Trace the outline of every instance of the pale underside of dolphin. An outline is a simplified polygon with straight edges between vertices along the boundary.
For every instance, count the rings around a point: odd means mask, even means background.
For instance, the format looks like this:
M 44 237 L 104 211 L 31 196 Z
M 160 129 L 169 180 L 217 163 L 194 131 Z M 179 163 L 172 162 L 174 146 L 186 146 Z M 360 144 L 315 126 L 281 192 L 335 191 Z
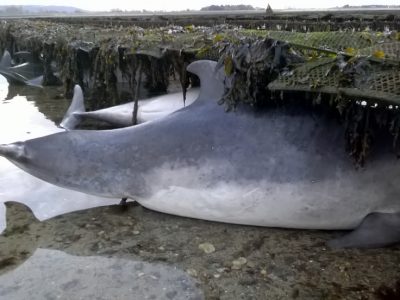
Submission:
M 310 229 L 356 229 L 350 234 L 331 242 L 332 247 L 378 247 L 400 242 L 399 165 L 387 151 L 377 149 L 376 154 L 365 169 L 356 170 L 344 149 L 343 129 L 335 121 L 307 110 L 298 109 L 289 113 L 287 108 L 278 108 L 260 112 L 240 107 L 234 112 L 226 113 L 223 107 L 216 104 L 223 94 L 223 77 L 220 72 L 214 72 L 216 62 L 198 61 L 191 64 L 187 69 L 200 77 L 201 87 L 198 99 L 191 105 L 155 121 L 120 129 L 100 131 L 68 131 L 26 141 L 0 146 L 0 154 L 29 173 L 51 183 L 86 193 L 110 197 L 131 198 L 148 208 L 176 215 L 224 222 L 262 226 Z
M 134 102 L 131 102 L 115 106 L 94 111 L 85 112 L 84 98 L 81 86 L 77 85 L 74 88 L 74 95 L 70 105 L 60 125 L 60 127 L 70 130 L 75 129 L 78 124 L 84 119 L 92 119 L 105 122 L 118 127 L 125 127 L 133 125 L 133 121 Z M 199 92 L 199 88 L 190 88 L 186 94 L 186 99 L 184 103 L 182 93 L 172 93 L 138 101 L 137 123 L 138 124 L 159 119 L 179 109 L 192 104 L 198 96 Z

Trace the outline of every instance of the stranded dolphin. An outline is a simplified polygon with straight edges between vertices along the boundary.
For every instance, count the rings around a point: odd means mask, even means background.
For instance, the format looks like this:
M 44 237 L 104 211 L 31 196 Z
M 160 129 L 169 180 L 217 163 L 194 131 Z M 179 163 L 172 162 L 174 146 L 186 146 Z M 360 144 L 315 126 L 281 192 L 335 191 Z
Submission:
M 0 70 L 6 68 L 8 68 L 12 66 L 12 58 L 9 52 L 10 51 L 5 50 L 3 53 L 2 57 L 0 61 Z
M 72 130 L 79 124 L 82 119 L 93 119 L 106 122 L 112 125 L 120 127 L 132 126 L 132 116 L 134 108 L 134 102 L 132 102 L 94 111 L 85 112 L 85 109 L 83 93 L 80 86 L 76 85 L 74 88 L 74 95 L 70 105 L 60 125 L 62 127 L 68 130 Z M 142 123 L 163 117 L 185 106 L 182 97 L 182 93 L 172 93 L 165 95 L 159 96 L 139 101 L 138 106 L 137 122 Z M 199 92 L 198 88 L 193 88 L 187 91 L 185 104 L 188 105 L 192 104 L 197 97 Z
M 23 84 L 38 87 L 42 87 L 43 75 L 43 66 L 39 63 L 26 62 L 24 63 L 13 66 L 2 68 L 0 68 L 0 74 L 4 76 L 10 84 Z
M 330 242 L 331 247 L 378 247 L 400 242 L 400 186 L 397 181 L 400 176 L 400 169 L 389 153 L 379 150 L 366 169 L 356 170 L 345 152 L 343 130 L 336 122 L 321 115 L 299 110 L 289 113 L 288 109 L 280 108 L 259 112 L 240 107 L 235 112 L 227 113 L 217 102 L 223 94 L 224 86 L 221 72 L 213 72 L 217 63 L 209 61 L 198 61 L 188 65 L 188 71 L 198 75 L 201 82 L 200 95 L 193 104 L 155 121 L 120 129 L 100 131 L 68 131 L 26 141 L 0 146 L 0 154 L 29 173 L 53 184 L 96 195 L 134 199 L 147 208 L 172 214 L 216 221 L 263 226 L 311 229 L 356 229 L 349 235 Z

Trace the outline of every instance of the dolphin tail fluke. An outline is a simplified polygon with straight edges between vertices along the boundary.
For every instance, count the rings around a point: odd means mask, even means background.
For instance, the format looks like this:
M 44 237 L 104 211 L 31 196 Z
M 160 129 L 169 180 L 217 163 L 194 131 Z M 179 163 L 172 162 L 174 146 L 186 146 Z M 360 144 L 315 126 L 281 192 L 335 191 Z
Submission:
M 198 76 L 200 80 L 200 93 L 198 99 L 194 102 L 203 101 L 216 101 L 220 100 L 224 93 L 224 81 L 225 77 L 222 69 L 217 69 L 217 62 L 208 60 L 198 60 L 188 65 L 187 70 L 188 71 Z
M 9 51 L 5 50 L 2 57 L 0 61 L 0 68 L 8 68 L 12 66 L 12 59 L 10 54 Z
M 4 203 L 6 208 L 6 232 L 12 233 L 17 231 L 19 232 L 23 231 L 28 228 L 32 224 L 40 222 L 35 216 L 30 208 L 24 204 L 17 202 L 12 201 L 8 201 Z
M 42 84 L 43 80 L 43 75 L 37 77 L 27 81 L 26 84 L 29 86 L 40 88 L 43 88 Z
M 80 118 L 79 113 L 84 112 L 85 112 L 85 110 L 83 92 L 80 86 L 75 84 L 73 98 L 69 107 L 61 123 L 60 122 L 60 127 L 61 127 L 68 130 L 73 130 L 80 122 Z
M 334 239 L 328 242 L 328 246 L 335 248 L 378 248 L 392 245 L 400 242 L 400 213 L 372 213 L 365 217 L 361 224 L 356 229 L 340 238 Z

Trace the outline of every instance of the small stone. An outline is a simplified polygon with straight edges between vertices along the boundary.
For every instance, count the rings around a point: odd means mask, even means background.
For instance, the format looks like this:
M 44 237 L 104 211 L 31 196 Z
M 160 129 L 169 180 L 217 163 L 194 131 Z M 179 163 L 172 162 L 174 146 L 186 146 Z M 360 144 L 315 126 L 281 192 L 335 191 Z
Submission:
M 166 249 L 162 246 L 161 246 L 157 248 L 161 251 L 164 251 Z
M 203 243 L 198 246 L 199 249 L 204 251 L 207 255 L 208 254 L 215 252 L 215 248 L 211 243 L 205 242 L 207 243 Z
M 247 263 L 247 259 L 243 257 L 239 257 L 239 258 L 235 260 L 232 262 L 232 266 L 231 268 L 235 270 L 238 270 L 242 268 L 242 266 L 246 264 Z
M 132 233 L 135 235 L 139 235 L 140 233 L 140 231 L 134 230 Z
M 105 235 L 103 234 L 106 232 L 103 231 L 101 231 L 96 234 L 99 236 Z
M 218 279 L 219 278 L 221 277 L 221 274 L 214 274 L 214 276 L 213 274 L 214 278 Z
M 187 273 L 191 276 L 193 277 L 197 277 L 198 275 L 197 271 L 194 269 L 190 269 L 192 268 L 188 269 L 187 268 L 186 273 Z

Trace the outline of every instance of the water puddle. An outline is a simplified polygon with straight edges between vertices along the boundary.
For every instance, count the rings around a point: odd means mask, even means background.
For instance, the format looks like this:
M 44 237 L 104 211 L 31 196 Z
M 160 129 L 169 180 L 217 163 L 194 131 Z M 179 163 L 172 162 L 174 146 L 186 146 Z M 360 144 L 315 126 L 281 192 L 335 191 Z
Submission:
M 55 95 L 59 97 L 54 88 L 50 89 L 41 89 L 19 86 L 9 87 L 6 80 L 0 75 L 0 144 L 30 139 L 62 131 L 55 123 L 60 122 L 69 102 L 62 98 L 53 99 Z M 24 203 L 29 206 L 40 220 L 68 212 L 97 206 L 117 203 L 119 199 L 106 199 L 64 189 L 47 183 L 30 175 L 16 167 L 7 160 L 0 157 L 0 203 L 8 201 L 16 201 Z M 5 227 L 5 210 L 4 205 L 0 204 L 0 233 Z
M 14 271 L 0 276 L 0 298 L 9 299 L 142 299 L 203 299 L 203 293 L 196 285 L 195 281 L 188 274 L 181 270 L 161 264 L 148 263 L 117 258 L 110 258 L 95 256 L 81 257 L 70 255 L 61 251 L 38 248 L 32 256 Z M 47 283 L 44 289 L 43 282 Z

